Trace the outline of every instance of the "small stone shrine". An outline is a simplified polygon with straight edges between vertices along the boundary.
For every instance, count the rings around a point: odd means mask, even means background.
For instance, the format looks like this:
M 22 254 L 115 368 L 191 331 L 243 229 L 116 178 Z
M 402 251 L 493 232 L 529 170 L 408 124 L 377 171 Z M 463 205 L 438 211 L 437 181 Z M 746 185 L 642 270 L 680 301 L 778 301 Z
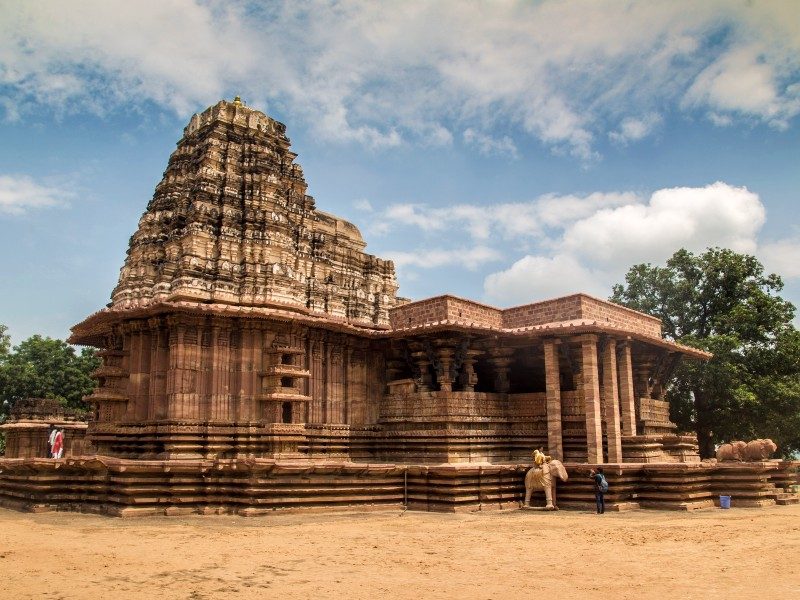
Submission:
M 6 436 L 6 456 L 21 458 L 48 458 L 48 434 L 53 427 L 64 432 L 64 456 L 80 456 L 93 451 L 86 442 L 87 423 L 85 416 L 65 407 L 57 399 L 35 398 L 28 398 L 17 401 L 11 409 L 8 421 L 0 425 L 0 431 Z
M 70 343 L 95 346 L 104 363 L 97 371 L 87 435 L 93 452 L 56 461 L 41 459 L 13 444 L 0 464 L 0 503 L 27 509 L 68 508 L 124 515 L 193 512 L 261 513 L 279 508 L 378 505 L 447 510 L 518 506 L 532 448 L 543 447 L 571 473 L 558 492 L 560 507 L 592 503 L 592 483 L 582 472 L 602 463 L 612 486 L 607 501 L 610 510 L 651 506 L 686 508 L 710 506 L 719 494 L 732 491 L 735 506 L 773 504 L 794 476 L 794 465 L 779 461 L 715 464 L 700 462 L 695 436 L 676 433 L 664 395 L 672 373 L 680 360 L 708 360 L 709 354 L 662 339 L 659 319 L 581 293 L 504 310 L 448 295 L 412 302 L 399 298 L 393 264 L 363 252 L 366 245 L 354 224 L 316 209 L 282 124 L 236 100 L 220 103 L 192 117 L 132 238 L 110 305 L 74 327 Z

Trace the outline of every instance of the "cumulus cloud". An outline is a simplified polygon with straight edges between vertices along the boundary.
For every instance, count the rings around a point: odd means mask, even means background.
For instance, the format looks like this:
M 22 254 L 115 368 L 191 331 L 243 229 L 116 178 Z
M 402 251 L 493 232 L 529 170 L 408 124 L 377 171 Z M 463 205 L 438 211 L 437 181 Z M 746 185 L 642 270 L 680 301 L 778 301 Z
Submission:
M 0 175 L 0 214 L 15 215 L 21 215 L 32 209 L 57 206 L 64 206 L 73 195 L 71 192 L 38 183 L 28 176 L 20 175 Z
M 471 239 L 473 247 L 429 250 L 424 248 L 411 252 L 388 252 L 399 267 L 479 266 L 503 260 L 511 265 L 485 277 L 484 290 L 486 300 L 505 305 L 524 303 L 534 298 L 570 293 L 581 290 L 607 296 L 613 283 L 620 282 L 631 265 L 644 262 L 662 264 L 680 247 L 697 253 L 716 246 L 760 257 L 767 268 L 787 278 L 800 277 L 800 237 L 759 244 L 758 236 L 767 217 L 759 195 L 747 188 L 716 182 L 702 187 L 677 187 L 660 189 L 647 196 L 632 192 L 595 192 L 584 195 L 546 194 L 528 202 L 473 204 L 433 207 L 422 204 L 397 204 L 369 214 L 368 228 L 375 233 L 387 233 L 393 230 L 414 229 L 437 239 Z
M 727 247 L 739 252 L 753 253 L 756 247 L 756 235 L 765 221 L 765 209 L 758 196 L 745 188 L 734 187 L 720 182 L 700 188 L 669 188 L 656 191 L 647 202 L 603 209 L 572 224 L 565 230 L 559 246 L 570 253 L 599 263 L 616 265 L 629 263 L 634 256 L 638 262 L 661 261 L 681 246 L 691 250 L 701 250 L 709 246 Z
M 765 211 L 758 195 L 744 188 L 719 182 L 698 188 L 679 187 L 657 190 L 647 200 L 626 194 L 604 195 L 602 201 L 594 201 L 595 211 L 565 224 L 556 237 L 550 239 L 550 252 L 528 255 L 518 260 L 508 268 L 485 277 L 484 292 L 489 300 L 507 305 L 526 302 L 541 296 L 542 289 L 552 296 L 582 290 L 607 296 L 612 283 L 621 281 L 628 267 L 641 262 L 662 263 L 680 247 L 699 252 L 711 246 L 727 247 L 739 252 L 756 254 L 758 234 L 765 220 Z M 787 242 L 785 246 L 778 245 L 762 248 L 761 255 L 773 258 L 797 251 L 797 246 Z M 619 202 L 617 206 L 603 204 L 608 200 Z
M 665 108 L 698 111 L 719 123 L 745 118 L 783 127 L 800 112 L 800 30 L 793 2 L 694 1 L 599 3 L 590 0 L 529 2 L 465 3 L 454 0 L 376 3 L 359 0 L 262 3 L 246 1 L 144 0 L 126 3 L 85 0 L 79 3 L 6 1 L 0 23 L 0 83 L 7 99 L 0 103 L 6 119 L 23 118 L 23 111 L 37 109 L 106 112 L 117 107 L 152 102 L 185 116 L 225 95 L 242 94 L 257 108 L 280 107 L 286 117 L 305 122 L 322 139 L 390 148 L 405 143 L 450 144 L 456 130 L 479 152 L 514 155 L 518 140 L 489 133 L 501 126 L 503 131 L 517 129 L 555 150 L 588 162 L 597 156 L 596 140 L 610 136 L 618 144 L 630 143 L 653 133 Z
M 513 263 L 509 268 L 489 275 L 485 278 L 484 289 L 486 298 L 502 306 L 510 306 L 571 293 L 584 292 L 602 296 L 608 295 L 608 286 L 602 286 L 602 274 L 593 271 L 582 264 L 575 257 L 565 254 L 557 254 L 553 256 L 537 256 L 527 255 Z

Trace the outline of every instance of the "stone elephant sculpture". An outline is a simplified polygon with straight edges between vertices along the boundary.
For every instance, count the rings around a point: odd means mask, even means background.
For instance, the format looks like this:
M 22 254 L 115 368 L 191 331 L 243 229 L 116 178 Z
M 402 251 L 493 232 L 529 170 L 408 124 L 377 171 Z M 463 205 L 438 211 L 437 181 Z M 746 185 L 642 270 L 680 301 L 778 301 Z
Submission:
M 720 445 L 716 453 L 717 460 L 720 462 L 741 461 L 745 460 L 744 452 L 747 445 L 746 442 L 740 441 L 735 441 L 733 442 Z
M 772 454 L 777 450 L 776 444 L 770 439 L 757 439 L 747 443 L 743 453 L 746 461 L 760 461 L 769 459 Z
M 757 439 L 749 442 L 739 441 L 734 441 L 730 443 L 721 445 L 717 450 L 717 460 L 721 462 L 738 461 L 760 461 L 768 459 L 777 449 L 776 444 L 770 439 Z
M 546 500 L 546 509 L 553 510 L 557 509 L 554 502 L 556 483 L 556 478 L 566 481 L 568 477 L 567 471 L 561 462 L 557 460 L 553 460 L 544 463 L 540 468 L 535 466 L 528 471 L 525 477 L 525 497 L 524 506 L 529 508 L 533 490 L 544 489 Z

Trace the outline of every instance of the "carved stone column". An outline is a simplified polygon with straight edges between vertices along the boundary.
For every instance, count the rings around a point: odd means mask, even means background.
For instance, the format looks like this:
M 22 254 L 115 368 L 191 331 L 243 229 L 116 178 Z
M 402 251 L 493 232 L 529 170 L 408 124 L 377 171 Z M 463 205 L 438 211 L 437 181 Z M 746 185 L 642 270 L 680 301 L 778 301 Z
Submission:
M 411 353 L 412 358 L 417 367 L 420 372 L 420 377 L 417 383 L 417 391 L 422 392 L 427 392 L 431 390 L 431 382 L 429 370 L 430 361 L 426 351 L 417 351 Z
M 438 363 L 436 366 L 436 372 L 437 382 L 441 391 L 446 392 L 451 392 L 453 383 L 455 379 L 453 369 L 453 365 L 455 352 L 454 348 L 445 346 L 436 348 L 436 356 Z
M 636 417 L 635 400 L 630 342 L 625 341 L 617 345 L 618 353 L 619 390 L 622 418 L 622 434 L 626 436 L 631 436 L 636 435 Z
M 230 337 L 231 332 L 230 323 L 226 320 L 214 318 L 212 322 L 212 333 L 213 347 L 211 409 L 211 420 L 218 422 L 225 421 L 229 419 L 230 391 Z
M 491 348 L 490 353 L 489 361 L 493 368 L 495 376 L 495 391 L 499 393 L 508 393 L 510 386 L 510 370 L 513 359 L 512 355 L 515 350 L 512 348 Z
M 613 463 L 622 463 L 621 431 L 620 427 L 619 402 L 616 351 L 616 340 L 610 338 L 605 341 L 603 349 L 603 385 L 606 413 L 605 417 L 608 454 L 608 462 Z
M 586 334 L 579 338 L 581 347 L 581 382 L 580 391 L 584 403 L 587 444 L 587 462 L 600 465 L 603 461 L 602 440 L 602 428 L 599 383 L 597 348 L 597 335 Z
M 563 461 L 562 422 L 561 409 L 560 370 L 558 346 L 559 341 L 548 339 L 543 342 L 546 388 L 546 400 L 548 443 L 548 453 L 554 458 Z
M 462 378 L 464 391 L 473 392 L 478 382 L 477 374 L 474 368 L 478 356 L 484 352 L 481 350 L 474 349 L 472 350 L 467 350 L 463 362 L 463 371 Z
M 157 420 L 165 418 L 167 409 L 166 386 L 169 350 L 168 345 L 168 333 L 165 329 L 163 321 L 160 317 L 151 317 L 148 321 L 148 325 L 151 331 L 151 356 L 150 363 L 151 367 L 150 388 L 150 403 L 148 409 L 148 419 Z
M 309 384 L 309 395 L 311 399 L 309 406 L 309 413 L 308 422 L 313 423 L 324 423 L 324 393 L 325 383 L 324 362 L 323 358 L 324 354 L 324 336 L 323 332 L 316 330 L 311 330 L 309 334 L 308 342 L 309 346 L 308 352 L 310 377 Z
M 169 368 L 167 374 L 167 417 L 172 420 L 189 419 L 194 418 L 186 413 L 184 384 L 185 376 L 185 368 L 184 336 L 185 328 L 179 317 L 172 315 L 166 318 L 170 329 L 169 346 Z

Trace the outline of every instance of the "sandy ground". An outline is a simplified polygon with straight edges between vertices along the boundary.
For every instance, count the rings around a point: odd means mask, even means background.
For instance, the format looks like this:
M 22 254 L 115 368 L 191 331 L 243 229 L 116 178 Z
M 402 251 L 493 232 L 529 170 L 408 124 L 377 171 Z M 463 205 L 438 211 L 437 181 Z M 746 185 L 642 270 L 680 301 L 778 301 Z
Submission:
M 555 513 L 512 511 L 452 515 L 406 512 L 278 514 L 262 517 L 204 516 L 125 519 L 66 513 L 22 514 L 0 508 L 0 598 L 162 599 L 259 598 L 475 598 L 690 598 L 707 599 L 797 598 L 800 594 L 800 505 L 762 509 L 709 510 L 692 513 L 641 511 L 600 516 L 584 512 L 562 511 Z

